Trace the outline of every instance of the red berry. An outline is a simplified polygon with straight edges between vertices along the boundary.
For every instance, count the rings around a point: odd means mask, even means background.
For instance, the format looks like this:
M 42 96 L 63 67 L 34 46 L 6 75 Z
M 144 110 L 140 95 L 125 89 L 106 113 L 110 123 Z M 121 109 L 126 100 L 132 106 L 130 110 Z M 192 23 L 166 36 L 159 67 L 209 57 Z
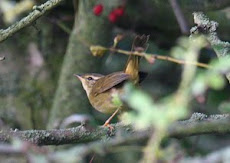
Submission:
M 103 11 L 103 5 L 101 4 L 97 4 L 99 5 L 95 5 L 93 9 L 93 13 L 97 16 L 101 15 L 101 14 Z
M 119 7 L 116 9 L 112 11 L 116 14 L 116 15 L 120 17 L 124 15 L 124 8 L 123 7 Z
M 113 12 L 112 11 L 109 15 L 109 17 L 108 17 L 110 22 L 115 23 L 117 20 L 118 19 L 117 15 Z

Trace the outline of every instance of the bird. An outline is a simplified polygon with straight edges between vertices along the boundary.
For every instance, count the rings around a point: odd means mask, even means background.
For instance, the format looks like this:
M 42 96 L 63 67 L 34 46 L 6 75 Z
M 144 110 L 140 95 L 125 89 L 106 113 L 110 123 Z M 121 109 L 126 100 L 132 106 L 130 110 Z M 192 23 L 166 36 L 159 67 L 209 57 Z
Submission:
M 96 110 L 105 114 L 112 114 L 109 119 L 105 122 L 104 126 L 112 127 L 109 124 L 112 118 L 121 110 L 125 110 L 126 107 L 124 105 L 120 107 L 114 104 L 113 99 L 115 93 L 121 96 L 124 92 L 124 85 L 127 81 L 131 81 L 135 85 L 139 85 L 140 81 L 141 83 L 147 75 L 147 73 L 141 72 L 139 71 L 139 67 L 140 57 L 133 54 L 131 54 L 128 59 L 125 67 L 123 71 L 114 72 L 107 75 L 104 75 L 96 73 L 88 73 L 80 75 L 81 74 L 74 74 L 80 81 L 86 93 L 90 103 Z M 134 39 L 131 51 L 140 53 L 145 51 L 148 47 L 149 35 L 137 35 Z

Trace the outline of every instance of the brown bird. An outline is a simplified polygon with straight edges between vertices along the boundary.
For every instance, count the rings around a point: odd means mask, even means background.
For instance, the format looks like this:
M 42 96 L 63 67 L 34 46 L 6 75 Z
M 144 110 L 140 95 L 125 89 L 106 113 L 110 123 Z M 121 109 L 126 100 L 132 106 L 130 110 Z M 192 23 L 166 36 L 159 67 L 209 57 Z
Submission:
M 121 96 L 124 91 L 123 86 L 126 81 L 130 81 L 137 85 L 145 78 L 147 74 L 142 72 L 139 72 L 139 63 L 140 57 L 134 55 L 130 55 L 129 57 L 125 68 L 124 71 L 116 72 L 107 75 L 103 75 L 95 73 L 91 73 L 80 75 L 74 75 L 80 80 L 90 102 L 93 107 L 97 110 L 103 113 L 108 114 L 112 114 L 112 116 L 105 122 L 104 126 L 106 126 L 110 127 L 109 124 L 110 120 L 114 117 L 119 110 L 123 110 L 124 106 L 117 108 L 117 107 L 112 101 L 115 92 L 116 93 Z M 143 52 L 147 49 L 149 36 L 143 35 L 141 36 L 136 36 L 133 42 L 132 49 L 132 51 Z

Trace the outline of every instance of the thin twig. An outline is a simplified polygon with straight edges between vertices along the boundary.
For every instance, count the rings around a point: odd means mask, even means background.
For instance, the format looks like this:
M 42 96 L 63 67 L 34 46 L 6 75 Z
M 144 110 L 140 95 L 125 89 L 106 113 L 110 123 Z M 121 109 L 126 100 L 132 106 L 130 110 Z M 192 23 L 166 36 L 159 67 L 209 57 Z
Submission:
M 128 51 L 120 49 L 110 48 L 107 49 L 113 52 L 121 53 L 127 55 L 136 55 L 142 57 L 144 57 L 147 61 L 151 62 L 152 59 L 156 59 L 169 61 L 175 63 L 183 65 L 187 64 L 190 65 L 195 65 L 199 67 L 208 68 L 213 68 L 209 65 L 204 63 L 197 62 L 193 62 L 187 61 L 182 60 L 167 56 L 160 55 L 154 54 L 143 53 Z
M 180 29 L 183 34 L 189 34 L 189 29 L 188 24 L 180 7 L 177 1 L 178 0 L 169 0 L 170 3 L 176 18 L 179 25 Z
M 58 5 L 65 0 L 49 0 L 43 4 L 39 6 L 35 6 L 34 5 L 33 10 L 30 14 L 23 18 L 19 21 L 15 23 L 6 29 L 1 29 L 0 32 L 0 42 L 2 42 L 17 32 L 23 28 L 28 26 L 32 24 L 34 22 L 40 17 Z

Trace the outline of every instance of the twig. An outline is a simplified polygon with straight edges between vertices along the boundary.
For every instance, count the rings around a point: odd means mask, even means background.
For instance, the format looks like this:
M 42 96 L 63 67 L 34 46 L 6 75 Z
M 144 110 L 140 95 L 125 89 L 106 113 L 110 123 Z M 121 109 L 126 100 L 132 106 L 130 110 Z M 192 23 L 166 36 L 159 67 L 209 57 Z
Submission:
M 180 7 L 177 1 L 178 0 L 169 0 L 170 3 L 176 18 L 179 25 L 180 29 L 183 34 L 189 34 L 189 29 L 188 24 Z
M 164 60 L 179 64 L 184 65 L 186 64 L 191 65 L 195 65 L 199 67 L 208 68 L 213 68 L 207 64 L 198 62 L 191 62 L 178 59 L 167 56 L 153 54 L 143 53 L 128 51 L 120 49 L 111 48 L 107 49 L 113 52 L 121 53 L 127 55 L 135 55 L 143 57 L 148 61 L 151 63 L 151 60 L 155 59 Z
M 43 4 L 39 6 L 35 6 L 34 5 L 33 10 L 30 14 L 23 18 L 19 21 L 15 23 L 6 29 L 1 29 L 0 32 L 0 42 L 2 42 L 17 32 L 25 27 L 26 27 L 30 25 L 40 17 L 46 13 L 50 10 L 58 5 L 65 0 L 49 0 Z
M 87 129 L 81 126 L 73 128 L 67 129 L 40 130 L 13 131 L 0 131 L 0 142 L 9 142 L 12 137 L 17 137 L 23 140 L 28 141 L 34 144 L 41 145 L 58 145 L 78 143 L 87 142 L 98 140 L 108 135 L 108 127 L 98 127 L 94 129 Z M 229 116 L 227 115 L 217 115 L 208 117 L 197 113 L 192 116 L 189 120 L 177 122 L 174 123 L 169 127 L 168 134 L 169 137 L 175 137 L 179 138 L 184 137 L 195 135 L 208 134 L 223 134 L 230 133 Z M 126 126 L 121 124 L 113 124 L 114 130 L 113 136 L 114 135 L 121 130 L 127 132 L 128 136 L 132 138 L 135 133 L 139 134 L 139 131 L 134 131 L 130 126 Z M 149 135 L 150 135 L 149 131 L 144 131 Z
M 127 55 L 134 55 L 138 56 L 143 57 L 150 63 L 154 63 L 155 59 L 164 60 L 179 64 L 184 65 L 188 64 L 189 65 L 195 65 L 199 67 L 208 68 L 213 68 L 207 64 L 203 63 L 187 61 L 174 58 L 167 56 L 160 55 L 154 54 L 145 53 L 143 52 L 141 53 L 137 51 L 130 51 L 114 48 L 115 47 L 108 48 L 101 46 L 97 46 L 97 45 L 95 46 L 90 46 L 90 50 L 91 50 L 93 56 L 102 56 L 107 51 L 115 52 Z

